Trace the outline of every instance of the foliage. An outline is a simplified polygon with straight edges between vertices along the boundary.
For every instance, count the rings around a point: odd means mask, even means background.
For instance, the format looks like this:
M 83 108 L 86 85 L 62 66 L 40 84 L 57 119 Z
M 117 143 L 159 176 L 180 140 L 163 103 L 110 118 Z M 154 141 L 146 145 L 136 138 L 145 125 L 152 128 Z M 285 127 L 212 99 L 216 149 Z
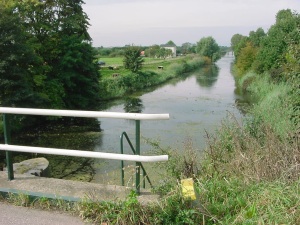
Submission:
M 276 132 L 287 135 L 286 131 L 291 129 L 292 124 L 299 127 L 299 116 L 300 108 L 299 93 L 299 61 L 300 57 L 299 50 L 300 31 L 299 33 L 300 21 L 299 14 L 288 9 L 279 11 L 276 16 L 276 22 L 265 35 L 262 29 L 259 29 L 255 32 L 250 32 L 249 37 L 241 38 L 239 42 L 236 46 L 245 46 L 241 48 L 235 48 L 236 60 L 236 67 L 240 73 L 241 85 L 246 89 L 252 93 L 257 93 L 257 96 L 263 97 L 269 95 L 270 97 L 258 103 L 265 106 L 259 109 L 262 118 L 272 124 Z M 254 74 L 251 78 L 245 73 L 251 69 L 260 72 L 265 72 L 260 74 Z M 288 120 L 281 123 L 275 122 L 282 117 Z M 274 102 L 273 96 L 277 97 L 279 101 Z M 274 103 L 278 108 L 271 107 Z M 250 82 L 256 81 L 253 85 Z M 279 108 L 285 110 L 277 110 Z M 232 39 L 237 36 L 236 34 Z M 277 86 L 273 82 L 278 84 Z
M 129 69 L 132 72 L 137 72 L 141 70 L 143 61 L 144 61 L 142 57 L 141 56 L 141 48 L 137 46 L 127 46 L 124 53 L 124 61 L 123 59 L 124 67 L 125 69 Z
M 217 61 L 220 57 L 219 47 L 214 38 L 210 36 L 211 37 L 207 37 L 201 38 L 199 42 L 197 42 L 197 47 L 196 49 L 197 53 L 201 55 L 201 56 L 205 56 L 210 58 L 211 60 L 211 62 Z
M 96 50 L 96 51 L 98 55 L 98 57 L 123 57 L 124 55 L 124 47 L 117 47 L 107 48 L 102 46 L 94 49 Z
M 232 51 L 236 54 L 237 50 L 238 49 L 236 49 L 238 45 L 241 41 L 241 40 L 245 38 L 246 37 L 240 34 L 234 34 L 231 39 L 231 47 Z
M 6 75 L 1 77 L 1 84 L 5 86 L 0 97 L 3 105 L 23 107 L 50 108 L 87 109 L 92 109 L 96 107 L 99 96 L 99 91 L 98 82 L 99 78 L 96 65 L 93 63 L 95 54 L 90 43 L 91 39 L 87 31 L 88 23 L 88 19 L 82 8 L 83 1 L 79 0 L 74 1 L 56 0 L 54 1 L 33 1 L 29 3 L 26 1 L 9 1 L 12 3 L 10 7 L 6 5 L 2 10 L 5 17 L 1 17 L 1 25 L 8 32 L 2 32 L 1 43 L 1 48 L 4 52 L 0 54 L 1 60 L 1 73 Z M 14 25 L 10 29 L 7 22 Z M 18 94 L 14 93 L 17 88 Z M 13 66 L 14 70 L 10 70 Z
M 166 45 L 171 46 L 176 46 L 176 44 L 171 40 L 169 40 L 166 44 Z
M 35 68 L 36 64 L 40 62 L 40 58 L 34 54 L 34 48 L 26 41 L 30 36 L 26 33 L 21 25 L 21 19 L 14 12 L 14 8 L 10 7 L 2 7 L 0 3 L 0 28 L 1 30 L 0 37 L 0 100 L 2 106 L 26 106 L 31 103 L 34 107 L 41 99 L 38 93 L 35 93 L 34 88 L 35 86 L 33 76 L 37 72 Z
M 100 224 L 104 223 L 113 224 L 200 224 L 202 220 L 202 213 L 195 209 L 189 200 L 184 200 L 180 193 L 179 188 L 177 188 L 172 195 L 165 198 L 158 204 L 143 205 L 138 202 L 136 194 L 133 191 L 129 194 L 125 201 L 110 202 L 92 201 L 88 199 L 79 204 L 78 210 L 82 218 L 87 219 L 85 218 L 91 219 L 95 222 Z
M 261 44 L 261 49 L 258 53 L 257 60 L 257 64 L 255 68 L 257 72 L 261 72 L 278 69 L 284 62 L 285 64 L 285 59 L 284 55 L 286 54 L 288 43 L 294 40 L 299 40 L 299 35 L 297 39 L 295 39 L 297 30 L 300 25 L 300 19 L 298 15 L 291 12 L 288 8 L 287 10 L 282 10 L 277 13 L 276 19 L 276 23 L 269 29 L 268 34 L 263 40 Z
M 241 55 L 237 58 L 236 62 L 236 66 L 238 70 L 239 74 L 244 74 L 249 70 L 251 69 L 253 63 L 256 58 L 257 50 L 258 49 L 253 46 L 252 42 L 248 41 L 250 42 L 246 42 L 246 46 L 242 48 L 241 49 L 239 53 Z
M 263 29 L 261 28 L 259 28 L 255 31 L 250 31 L 249 36 L 249 40 L 252 44 L 255 47 L 259 47 L 262 40 L 265 36 L 266 35 Z
M 183 43 L 179 48 L 178 46 L 177 51 L 180 55 L 180 53 L 184 55 L 189 54 L 196 53 L 195 49 L 196 47 L 196 45 L 188 42 L 185 43 Z
M 291 92 L 287 98 L 287 102 L 293 106 L 293 114 L 291 117 L 292 122 L 297 125 L 298 125 L 298 131 L 300 128 L 299 126 L 300 122 L 300 97 L 299 99 L 300 93 L 300 48 L 299 44 L 292 44 L 288 47 L 288 51 L 286 55 L 286 63 L 284 66 L 284 70 L 283 75 L 292 89 Z
M 151 46 L 145 50 L 145 55 L 149 57 L 155 58 L 159 58 L 166 59 L 168 57 L 172 56 L 172 50 L 168 49 L 165 48 L 158 45 L 155 45 Z

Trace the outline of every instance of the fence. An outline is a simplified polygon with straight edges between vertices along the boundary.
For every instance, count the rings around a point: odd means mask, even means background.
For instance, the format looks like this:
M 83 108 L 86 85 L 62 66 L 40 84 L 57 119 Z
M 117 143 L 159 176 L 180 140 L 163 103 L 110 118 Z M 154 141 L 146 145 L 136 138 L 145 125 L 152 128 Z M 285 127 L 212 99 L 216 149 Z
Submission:
M 164 120 L 169 119 L 169 114 L 150 114 L 128 113 L 109 112 L 87 111 L 63 110 L 40 109 L 24 108 L 16 108 L 0 107 L 0 111 L 3 115 L 3 123 L 5 144 L 0 144 L 0 150 L 6 151 L 6 161 L 9 181 L 14 179 L 12 156 L 12 152 L 23 152 L 36 153 L 60 155 L 80 157 L 98 158 L 107 159 L 131 161 L 136 162 L 136 192 L 140 194 L 140 176 L 141 162 L 151 162 L 168 161 L 168 155 L 150 156 L 144 156 L 140 155 L 140 120 Z M 10 121 L 7 114 L 35 115 L 50 116 L 62 116 L 75 117 L 98 118 L 126 119 L 135 120 L 135 134 L 136 138 L 134 155 L 121 154 L 101 152 L 94 152 L 66 149 L 44 148 L 40 147 L 24 146 L 10 145 Z M 121 137 L 122 140 L 123 133 Z

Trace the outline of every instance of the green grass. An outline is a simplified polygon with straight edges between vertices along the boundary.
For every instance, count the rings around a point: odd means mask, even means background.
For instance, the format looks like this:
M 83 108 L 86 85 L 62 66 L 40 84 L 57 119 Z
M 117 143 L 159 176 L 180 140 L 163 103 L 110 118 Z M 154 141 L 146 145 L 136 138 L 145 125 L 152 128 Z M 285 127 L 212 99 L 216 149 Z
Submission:
M 100 57 L 102 58 L 97 59 L 103 61 L 106 63 L 106 66 L 122 66 L 123 64 L 123 57 Z M 174 60 L 174 59 L 174 58 L 164 60 L 162 59 L 154 58 L 144 57 L 144 62 L 145 66 L 146 64 L 161 63 L 162 63 L 166 61 L 170 61 Z M 176 59 L 175 57 L 175 61 Z
M 102 61 L 106 62 L 106 65 L 101 67 L 100 71 L 102 78 L 109 78 L 113 77 L 113 74 L 127 75 L 131 73 L 131 72 L 123 68 L 123 58 L 121 57 L 115 57 L 113 58 L 101 58 Z M 173 60 L 174 62 L 174 59 L 166 59 L 166 60 L 150 58 L 145 57 L 144 60 L 144 64 L 142 68 L 143 73 L 144 72 L 149 71 L 153 71 L 160 72 L 160 70 L 156 67 L 160 66 L 164 66 L 165 70 L 168 65 L 170 65 Z M 118 68 L 115 70 L 111 70 L 107 67 L 112 66 Z M 178 62 L 179 58 L 175 60 Z
M 120 97 L 133 92 L 145 89 L 145 88 L 157 85 L 162 83 L 170 79 L 174 78 L 178 76 L 184 76 L 185 73 L 190 72 L 198 68 L 199 68 L 207 63 L 206 59 L 200 57 L 192 56 L 194 57 L 181 57 L 160 61 L 155 61 L 151 63 L 145 65 L 143 69 L 137 73 L 133 73 L 121 67 L 115 70 L 110 70 L 106 67 L 101 67 L 100 72 L 102 78 L 100 81 L 101 94 L 102 99 L 108 99 Z M 165 66 L 163 70 L 157 68 L 162 65 Z M 118 74 L 117 76 L 113 74 Z
M 97 60 L 103 61 L 107 64 L 104 66 L 119 66 L 123 65 L 123 58 L 121 57 L 102 57 Z

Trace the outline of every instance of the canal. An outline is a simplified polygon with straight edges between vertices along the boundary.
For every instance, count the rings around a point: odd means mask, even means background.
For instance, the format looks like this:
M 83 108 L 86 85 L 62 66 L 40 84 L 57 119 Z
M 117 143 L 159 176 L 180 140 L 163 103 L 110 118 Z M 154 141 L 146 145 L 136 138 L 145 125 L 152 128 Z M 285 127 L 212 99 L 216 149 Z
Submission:
M 196 151 L 203 151 L 206 142 L 205 135 L 206 131 L 212 133 L 217 129 L 223 119 L 229 114 L 239 118 L 243 116 L 239 108 L 239 102 L 243 100 L 242 96 L 235 94 L 235 82 L 231 70 L 232 63 L 234 59 L 231 54 L 227 54 L 214 65 L 205 67 L 168 82 L 152 90 L 146 90 L 120 100 L 112 101 L 103 106 L 102 111 L 119 112 L 163 113 L 170 113 L 170 119 L 161 121 L 141 121 L 141 154 L 147 154 L 151 152 L 152 146 L 143 141 L 148 139 L 159 143 L 161 147 L 165 148 L 169 147 L 180 151 L 187 142 L 192 143 Z M 135 122 L 127 120 L 107 119 L 100 119 L 102 131 L 97 145 L 95 145 L 94 151 L 114 152 L 119 153 L 120 149 L 120 136 L 123 131 L 127 132 L 132 142 L 135 143 Z M 95 167 L 96 174 L 94 178 L 94 182 L 103 179 L 101 174 L 106 173 L 119 167 L 119 162 L 106 161 L 104 165 L 102 160 L 102 166 Z M 126 153 L 131 154 L 131 151 L 128 146 Z

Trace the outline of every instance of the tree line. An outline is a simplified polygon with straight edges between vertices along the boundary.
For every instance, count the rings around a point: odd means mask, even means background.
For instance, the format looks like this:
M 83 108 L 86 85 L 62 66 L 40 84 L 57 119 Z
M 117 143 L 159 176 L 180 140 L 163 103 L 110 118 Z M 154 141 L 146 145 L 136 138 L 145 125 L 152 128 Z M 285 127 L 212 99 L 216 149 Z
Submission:
M 231 39 L 231 47 L 236 58 L 236 66 L 239 74 L 244 74 L 248 71 L 252 70 L 260 74 L 267 72 L 269 72 L 273 80 L 281 80 L 285 81 L 291 78 L 296 71 L 299 71 L 299 55 L 300 49 L 299 45 L 300 39 L 300 34 L 299 30 L 300 26 L 300 17 L 297 12 L 293 12 L 289 9 L 281 10 L 277 13 L 275 24 L 271 26 L 267 33 L 261 28 L 259 28 L 255 31 L 251 31 L 247 37 L 240 34 L 233 35 Z M 294 72 L 290 73 L 292 69 Z
M 275 84 L 283 83 L 291 87 L 291 90 L 289 99 L 284 99 L 286 105 L 292 105 L 292 115 L 290 119 L 299 129 L 300 117 L 299 118 L 300 110 L 300 27 L 300 15 L 296 12 L 289 9 L 281 10 L 276 14 L 276 20 L 275 24 L 271 26 L 266 33 L 261 27 L 255 31 L 251 31 L 247 37 L 240 34 L 233 35 L 231 39 L 231 48 L 233 49 L 236 60 L 235 65 L 239 79 L 248 79 L 247 76 L 251 78 L 251 72 L 254 72 L 253 79 L 257 79 L 268 78 Z M 277 109 L 281 111 L 285 109 Z

